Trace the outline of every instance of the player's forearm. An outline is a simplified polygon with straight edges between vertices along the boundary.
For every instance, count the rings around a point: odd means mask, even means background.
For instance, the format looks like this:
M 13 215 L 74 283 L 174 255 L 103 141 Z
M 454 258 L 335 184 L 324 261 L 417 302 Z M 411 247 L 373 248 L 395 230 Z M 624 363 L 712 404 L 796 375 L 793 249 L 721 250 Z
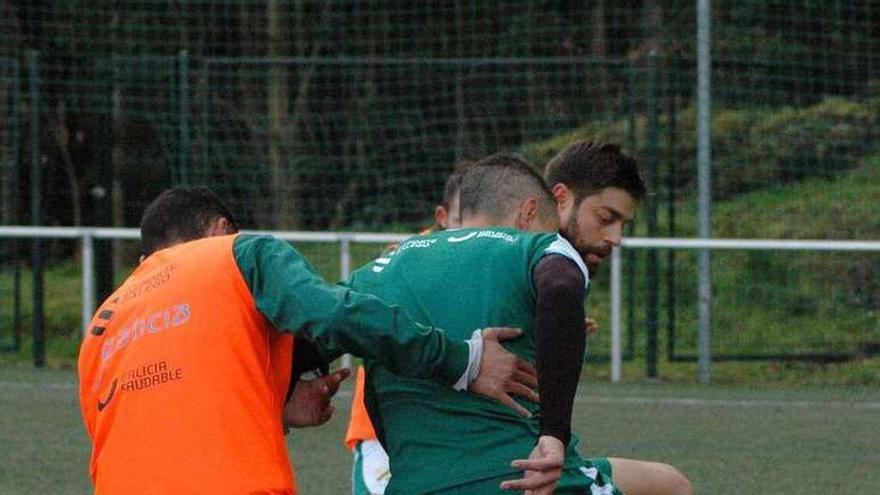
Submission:
M 398 307 L 387 305 L 376 297 L 326 283 L 291 245 L 273 238 L 242 237 L 236 241 L 235 249 L 236 261 L 260 311 L 279 330 L 292 332 L 299 338 L 315 342 L 331 359 L 345 352 L 377 361 L 394 373 L 406 376 L 423 377 L 436 377 L 448 383 L 455 383 L 468 367 L 469 351 L 467 343 L 449 340 L 441 331 L 419 325 Z
M 570 437 L 572 408 L 584 355 L 585 342 L 583 301 L 584 293 L 584 279 L 578 268 L 568 260 L 559 256 L 550 256 L 541 261 L 535 270 L 534 276 L 537 293 L 534 328 L 536 363 L 541 401 L 541 417 L 540 424 L 541 434 L 555 437 L 567 444 Z
M 375 360 L 393 373 L 404 376 L 425 377 L 436 377 L 448 383 L 456 382 L 468 366 L 468 346 L 463 342 L 450 340 L 439 330 L 416 323 L 399 306 L 389 306 L 376 297 L 345 288 L 338 288 L 341 292 L 331 297 L 339 297 L 339 304 L 331 314 L 317 313 L 314 321 L 301 327 L 304 333 L 326 351 L 331 359 L 345 352 L 367 359 Z

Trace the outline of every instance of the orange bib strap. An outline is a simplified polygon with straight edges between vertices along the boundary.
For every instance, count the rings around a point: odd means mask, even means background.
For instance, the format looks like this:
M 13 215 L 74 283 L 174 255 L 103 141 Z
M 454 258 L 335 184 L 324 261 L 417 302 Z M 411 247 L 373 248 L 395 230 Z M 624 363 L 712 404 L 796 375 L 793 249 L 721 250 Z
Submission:
M 365 368 L 362 366 L 358 368 L 354 394 L 352 402 L 350 419 L 345 439 L 345 443 L 349 449 L 353 450 L 357 443 L 366 440 L 376 439 L 376 435 L 364 403 Z

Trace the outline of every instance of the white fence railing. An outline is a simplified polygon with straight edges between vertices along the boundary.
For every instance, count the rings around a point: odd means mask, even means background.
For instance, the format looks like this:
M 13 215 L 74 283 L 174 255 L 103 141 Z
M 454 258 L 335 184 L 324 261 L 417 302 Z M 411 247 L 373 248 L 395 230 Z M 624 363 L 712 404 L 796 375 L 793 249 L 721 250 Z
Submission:
M 622 378 L 621 312 L 622 249 L 665 249 L 688 250 L 704 249 L 719 250 L 787 250 L 857 252 L 880 252 L 880 241 L 781 240 L 719 239 L 625 238 L 621 247 L 613 250 L 611 258 L 611 380 L 615 382 Z M 85 331 L 95 309 L 93 261 L 93 239 L 139 240 L 138 229 L 106 228 L 36 227 L 0 226 L 0 238 L 12 238 L 79 239 L 81 243 L 82 265 L 81 302 L 82 327 Z M 244 231 L 250 234 L 269 234 L 285 240 L 297 242 L 338 242 L 340 246 L 340 272 L 343 279 L 349 276 L 351 269 L 351 243 L 391 243 L 406 239 L 410 234 L 387 234 L 348 232 L 255 231 Z M 701 354 L 698 359 L 708 363 L 710 356 Z
M 77 239 L 81 241 L 82 278 L 81 287 L 81 310 L 82 326 L 84 333 L 95 310 L 94 292 L 93 241 L 99 239 L 140 240 L 139 229 L 108 228 L 40 227 L 0 226 L 0 238 L 14 238 Z M 397 242 L 410 236 L 405 234 L 386 234 L 347 232 L 310 232 L 288 231 L 243 231 L 249 234 L 269 234 L 285 240 L 299 242 L 338 242 L 340 246 L 340 258 L 341 276 L 344 280 L 349 276 L 351 269 L 351 243 L 386 243 Z
M 741 239 L 689 239 L 667 238 L 625 238 L 622 243 L 622 247 L 613 249 L 611 260 L 611 382 L 621 381 L 622 371 L 621 321 L 622 293 L 621 289 L 622 271 L 622 249 L 665 249 L 688 250 L 708 249 L 713 250 L 760 250 L 783 251 L 793 250 L 808 251 L 861 252 L 880 252 L 880 241 L 791 240 Z M 708 370 L 711 356 L 707 349 L 698 355 L 699 367 Z M 709 341 L 709 335 L 701 335 L 700 338 Z M 704 331 L 701 327 L 700 332 Z

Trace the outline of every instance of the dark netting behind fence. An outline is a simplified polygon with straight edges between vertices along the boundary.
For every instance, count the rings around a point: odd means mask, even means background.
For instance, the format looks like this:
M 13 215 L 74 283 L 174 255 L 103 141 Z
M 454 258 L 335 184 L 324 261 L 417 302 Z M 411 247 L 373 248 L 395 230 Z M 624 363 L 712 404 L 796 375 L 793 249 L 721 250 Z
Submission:
M 282 2 L 277 0 L 32 2 L 0 0 L 0 177 L 3 223 L 28 223 L 31 209 L 31 180 L 35 169 L 42 173 L 42 224 L 136 226 L 144 205 L 165 187 L 185 183 L 208 184 L 221 194 L 249 229 L 413 231 L 429 223 L 445 177 L 457 161 L 501 150 L 519 151 L 539 167 L 573 138 L 593 137 L 617 140 L 639 155 L 652 190 L 637 220 L 635 235 L 687 237 L 696 236 L 696 2 L 636 1 L 418 2 L 408 5 L 374 1 Z M 869 1 L 713 1 L 712 6 L 712 179 L 713 237 L 768 238 L 876 239 L 880 234 L 875 205 L 880 176 L 875 128 L 880 120 L 879 6 Z M 798 327 L 807 353 L 824 348 L 823 331 L 795 318 L 831 301 L 843 312 L 866 312 L 861 341 L 879 340 L 876 290 L 877 256 L 858 254 L 841 256 L 850 264 L 807 253 L 786 264 L 776 255 L 750 255 L 724 255 L 722 264 L 738 267 L 733 278 L 716 278 L 718 325 L 731 321 L 719 307 L 756 312 L 773 300 L 775 313 L 755 316 L 749 332 L 760 332 L 758 321 Z M 633 325 L 639 332 L 647 315 L 641 308 L 648 287 L 658 286 L 666 313 L 689 333 L 695 309 L 693 260 L 687 255 L 661 256 L 663 283 L 646 285 L 643 254 L 627 257 Z M 731 353 L 746 352 L 731 327 L 715 335 L 715 349 Z M 696 340 L 686 333 L 677 342 L 692 350 Z M 769 352 L 786 348 L 780 339 Z

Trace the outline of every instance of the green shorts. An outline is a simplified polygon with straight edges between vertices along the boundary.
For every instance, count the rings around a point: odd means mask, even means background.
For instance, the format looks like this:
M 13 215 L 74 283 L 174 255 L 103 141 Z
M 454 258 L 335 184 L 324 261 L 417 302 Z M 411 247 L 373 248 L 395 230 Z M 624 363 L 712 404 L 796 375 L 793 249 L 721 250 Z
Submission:
M 606 458 L 582 459 L 579 467 L 564 469 L 558 486 L 554 493 L 561 495 L 623 495 L 621 491 L 614 485 L 611 477 L 612 471 L 610 461 Z M 502 481 L 521 478 L 521 474 L 514 474 L 480 480 L 451 487 L 430 493 L 448 495 L 481 495 L 486 494 L 509 495 L 516 492 L 502 490 L 498 487 Z
M 389 461 L 387 455 L 377 440 L 368 440 L 358 443 L 355 447 L 352 474 L 352 495 L 383 495 L 390 478 Z
M 613 476 L 612 465 L 609 458 L 590 458 L 585 460 L 599 470 L 606 478 L 606 479 L 613 480 Z
M 354 458 L 352 474 L 352 495 L 382 495 L 390 479 L 390 471 L 388 467 L 388 458 L 380 444 L 375 439 L 357 443 L 354 452 Z M 566 494 L 618 494 L 622 493 L 613 486 L 613 477 L 612 466 L 608 458 L 592 458 L 582 460 L 580 468 L 564 470 L 558 487 L 555 493 Z M 519 475 L 509 475 L 476 481 L 441 490 L 433 493 L 456 494 L 472 494 L 495 493 L 509 495 L 514 492 L 500 490 L 498 486 L 503 481 L 509 479 L 518 479 Z M 595 484 L 595 489 L 591 488 Z

